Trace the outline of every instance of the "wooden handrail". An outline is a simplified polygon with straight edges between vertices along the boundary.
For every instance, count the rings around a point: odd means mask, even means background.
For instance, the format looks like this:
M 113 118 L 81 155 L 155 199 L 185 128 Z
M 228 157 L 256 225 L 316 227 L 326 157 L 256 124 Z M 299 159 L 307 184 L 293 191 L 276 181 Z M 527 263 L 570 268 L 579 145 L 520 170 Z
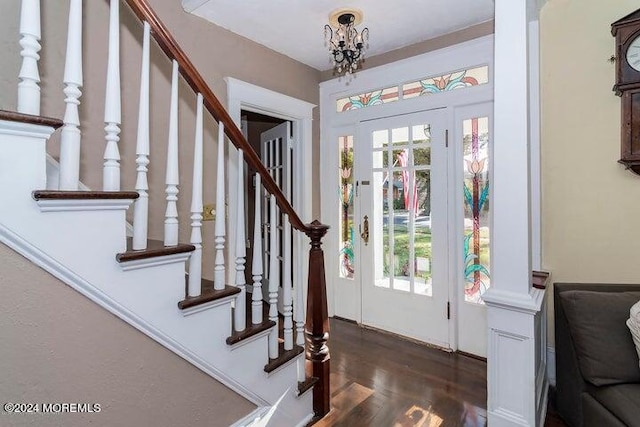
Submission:
M 224 124 L 225 133 L 236 148 L 241 149 L 244 154 L 245 161 L 249 164 L 261 175 L 263 186 L 276 197 L 276 201 L 282 212 L 289 216 L 289 220 L 294 228 L 306 234 L 311 233 L 311 228 L 302 221 L 269 173 L 258 155 L 244 137 L 241 131 L 197 70 L 194 65 L 156 14 L 146 0 L 123 0 L 141 21 L 149 23 L 152 35 L 160 47 L 169 58 L 178 62 L 180 73 L 194 91 L 203 95 L 205 107 L 218 122 Z

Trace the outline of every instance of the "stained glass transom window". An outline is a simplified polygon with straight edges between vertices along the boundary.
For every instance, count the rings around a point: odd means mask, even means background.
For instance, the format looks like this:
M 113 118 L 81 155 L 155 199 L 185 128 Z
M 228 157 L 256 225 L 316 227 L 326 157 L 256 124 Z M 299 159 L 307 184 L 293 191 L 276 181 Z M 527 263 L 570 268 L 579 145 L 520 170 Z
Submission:
M 464 296 L 466 302 L 482 304 L 482 295 L 490 286 L 490 212 L 489 193 L 490 189 L 489 176 L 490 167 L 489 156 L 490 145 L 488 116 L 464 120 L 463 124 L 464 214 L 464 233 L 463 237 L 464 277 L 465 281 Z
M 383 89 L 338 99 L 336 106 L 337 112 L 341 112 L 369 107 L 397 101 L 399 98 L 399 91 L 397 86 L 389 88 Z
M 339 273 L 342 278 L 353 279 L 354 275 L 355 254 L 354 253 L 354 204 L 353 195 L 354 187 L 353 164 L 353 136 L 342 136 L 338 138 L 339 150 L 339 178 L 340 186 L 339 190 L 340 212 L 340 257 Z
M 489 79 L 488 73 L 489 71 L 488 66 L 483 66 L 428 78 L 414 82 L 404 84 L 402 87 L 403 98 L 406 99 L 460 89 L 484 84 L 488 83 Z

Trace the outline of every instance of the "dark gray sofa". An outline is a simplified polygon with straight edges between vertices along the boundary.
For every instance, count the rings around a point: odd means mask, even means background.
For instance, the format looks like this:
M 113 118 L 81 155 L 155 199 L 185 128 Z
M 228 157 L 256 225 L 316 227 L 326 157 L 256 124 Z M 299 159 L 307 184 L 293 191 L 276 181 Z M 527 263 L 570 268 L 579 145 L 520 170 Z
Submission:
M 556 405 L 558 413 L 570 427 L 640 427 L 640 371 L 637 354 L 629 331 L 625 323 L 631 306 L 640 299 L 640 285 L 556 283 L 554 287 L 556 363 Z

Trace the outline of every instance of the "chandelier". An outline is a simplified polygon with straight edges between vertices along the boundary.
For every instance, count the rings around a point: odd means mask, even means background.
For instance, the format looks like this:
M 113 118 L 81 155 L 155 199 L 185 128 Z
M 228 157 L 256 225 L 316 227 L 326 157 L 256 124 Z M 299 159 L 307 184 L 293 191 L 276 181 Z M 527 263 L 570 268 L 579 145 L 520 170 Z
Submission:
M 357 10 L 352 10 L 341 9 L 331 13 L 329 17 L 330 25 L 326 24 L 324 28 L 325 36 L 325 42 L 329 47 L 329 51 L 334 67 L 334 75 L 342 76 L 346 74 L 352 74 L 359 68 L 364 59 L 365 42 L 368 46 L 369 31 L 366 27 L 359 32 L 354 26 L 362 22 L 362 13 Z

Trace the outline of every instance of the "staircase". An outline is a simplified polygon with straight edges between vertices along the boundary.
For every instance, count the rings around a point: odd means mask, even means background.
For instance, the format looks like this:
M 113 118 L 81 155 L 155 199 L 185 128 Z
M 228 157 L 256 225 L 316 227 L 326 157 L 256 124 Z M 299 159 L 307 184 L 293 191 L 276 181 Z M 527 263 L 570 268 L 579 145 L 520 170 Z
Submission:
M 323 416 L 329 411 L 329 378 L 328 325 L 323 254 L 320 241 L 329 228 L 316 221 L 305 225 L 198 71 L 145 0 L 110 0 L 109 51 L 105 104 L 105 144 L 102 191 L 80 191 L 81 140 L 79 107 L 83 82 L 82 61 L 83 18 L 82 0 L 69 0 L 70 8 L 64 78 L 65 112 L 63 121 L 40 116 L 39 54 L 40 48 L 40 0 L 22 0 L 20 31 L 22 66 L 19 77 L 17 112 L 0 111 L 0 182 L 6 197 L 0 208 L 0 240 L 61 280 L 258 406 L 257 412 L 237 425 L 298 426 Z M 163 241 L 150 240 L 149 215 L 157 206 L 150 204 L 148 174 L 150 166 L 150 108 L 150 47 L 153 39 L 172 63 L 170 114 L 167 151 Z M 136 147 L 136 184 L 133 191 L 121 191 L 121 102 L 119 45 L 121 5 L 130 10 L 142 23 L 142 55 Z M 178 94 L 181 78 L 196 95 L 190 211 L 190 242 L 179 243 L 180 218 L 178 204 L 180 182 L 178 133 L 179 125 Z M 204 182 L 206 112 L 214 118 L 217 132 L 216 182 Z M 236 230 L 227 230 L 226 217 L 225 171 L 232 165 L 225 163 L 225 152 L 237 171 L 238 204 L 228 210 L 238 216 Z M 246 212 L 244 202 L 246 164 L 256 171 L 255 223 L 250 237 L 245 235 Z M 203 194 L 209 185 L 216 186 L 215 241 L 203 241 Z M 47 141 L 59 128 L 61 145 L 58 187 L 47 181 Z M 292 251 L 295 233 L 309 237 L 311 243 L 307 269 L 301 264 L 306 255 Z M 215 260 L 204 259 L 202 250 L 209 245 L 215 250 Z M 132 236 L 127 236 L 127 210 L 132 210 Z M 203 277 L 203 267 L 213 262 L 213 277 Z M 261 288 L 268 285 L 268 302 L 264 309 Z M 272 256 L 264 264 L 263 238 Z M 252 249 L 251 265 L 247 267 L 247 247 Z M 236 242 L 234 254 L 227 249 L 230 241 Z M 269 206 L 262 206 L 263 194 L 268 194 Z M 261 218 L 268 218 L 268 227 L 263 227 Z M 272 230 L 282 230 L 282 239 Z M 284 309 L 278 314 L 278 302 Z

